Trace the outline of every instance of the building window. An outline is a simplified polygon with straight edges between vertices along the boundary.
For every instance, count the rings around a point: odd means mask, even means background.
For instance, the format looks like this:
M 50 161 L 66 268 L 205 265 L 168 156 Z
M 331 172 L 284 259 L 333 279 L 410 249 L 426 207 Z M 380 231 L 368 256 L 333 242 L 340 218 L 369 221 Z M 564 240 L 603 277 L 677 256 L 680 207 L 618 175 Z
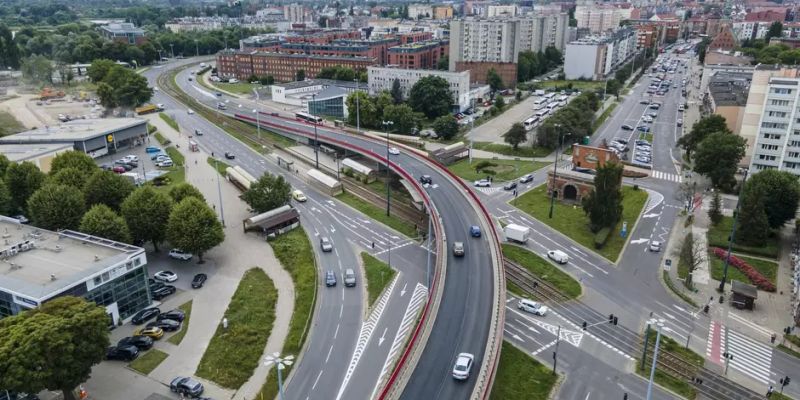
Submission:
M 786 117 L 787 112 L 773 111 L 769 111 L 768 114 L 768 116 L 774 117 L 778 117 L 782 118 Z M 800 123 L 800 118 L 799 121 Z
M 766 122 L 762 122 L 762 128 L 777 129 L 786 129 L 788 125 L 784 123 L 768 122 L 764 121 Z
M 772 88 L 771 91 L 771 93 L 780 94 L 790 94 L 794 91 L 792 89 L 784 88 Z
M 781 106 L 788 106 L 790 102 L 789 100 L 770 100 L 770 104 L 772 105 Z
M 778 145 L 774 145 L 762 144 L 761 147 L 762 149 L 767 150 L 778 150 L 779 146 Z

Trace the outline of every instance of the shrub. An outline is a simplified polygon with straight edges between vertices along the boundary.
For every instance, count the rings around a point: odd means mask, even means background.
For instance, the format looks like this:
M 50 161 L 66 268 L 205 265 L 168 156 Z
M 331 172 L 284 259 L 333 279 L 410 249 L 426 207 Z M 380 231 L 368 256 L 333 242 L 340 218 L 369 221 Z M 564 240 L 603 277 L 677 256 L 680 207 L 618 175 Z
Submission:
M 730 257 L 730 264 L 739 270 L 747 276 L 753 284 L 755 284 L 759 289 L 771 292 L 775 292 L 776 290 L 775 286 L 766 278 L 762 275 L 753 267 L 744 261 L 731 254 Z M 727 251 L 714 246 L 712 250 L 715 256 L 723 260 L 727 257 L 728 253 Z
M 633 190 L 639 190 L 639 186 L 640 185 L 636 184 L 633 186 Z
M 597 232 L 594 236 L 594 245 L 596 249 L 601 249 L 606 243 L 610 237 L 611 228 L 607 227 L 604 227 Z

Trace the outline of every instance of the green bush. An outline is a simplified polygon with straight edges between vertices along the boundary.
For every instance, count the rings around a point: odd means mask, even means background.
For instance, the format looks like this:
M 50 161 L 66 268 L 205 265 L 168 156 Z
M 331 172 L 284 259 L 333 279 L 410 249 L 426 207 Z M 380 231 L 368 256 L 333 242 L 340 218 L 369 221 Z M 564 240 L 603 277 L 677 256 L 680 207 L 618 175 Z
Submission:
M 608 226 L 599 230 L 594 236 L 594 245 L 596 249 L 600 249 L 604 247 L 610 236 L 611 230 Z

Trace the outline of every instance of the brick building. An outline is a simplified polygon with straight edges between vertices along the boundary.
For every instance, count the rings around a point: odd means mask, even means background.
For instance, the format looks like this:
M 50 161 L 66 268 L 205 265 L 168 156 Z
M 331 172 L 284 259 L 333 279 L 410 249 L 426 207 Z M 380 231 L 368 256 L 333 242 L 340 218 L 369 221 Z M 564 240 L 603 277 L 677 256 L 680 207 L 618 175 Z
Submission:
M 388 63 L 390 65 L 408 69 L 436 69 L 438 61 L 442 58 L 447 56 L 449 51 L 449 42 L 446 40 L 431 40 L 429 41 L 410 43 L 389 48 L 388 53 L 389 58 Z
M 217 53 L 217 66 L 219 75 L 223 77 L 234 77 L 241 80 L 247 80 L 251 75 L 262 76 L 273 76 L 278 82 L 295 81 L 298 70 L 304 70 L 306 78 L 314 78 L 323 68 L 340 66 L 359 70 L 378 64 L 375 58 L 358 57 L 322 56 L 317 55 L 256 52 L 247 52 L 228 50 Z
M 517 64 L 514 62 L 470 62 L 460 61 L 455 63 L 455 71 L 459 72 L 466 71 L 470 71 L 470 83 L 487 84 L 487 75 L 489 70 L 494 68 L 506 86 L 511 87 L 515 86 L 517 81 Z
M 548 172 L 547 185 L 548 196 L 553 196 L 553 190 L 555 190 L 555 197 L 560 201 L 572 203 L 580 203 L 584 197 L 589 195 L 594 188 L 594 175 L 563 169 L 558 170 L 554 180 L 553 177 L 554 172 L 551 168 Z
M 603 166 L 607 163 L 619 163 L 620 161 L 618 156 L 612 151 L 607 148 L 596 147 L 576 144 L 573 144 L 572 163 L 575 167 L 582 168 L 587 168 L 595 170 L 599 167 Z
M 735 36 L 730 26 L 726 24 L 721 30 L 714 38 L 708 46 L 708 50 L 734 50 L 738 45 L 738 41 Z
M 411 32 L 402 33 L 395 35 L 399 40 L 400 44 L 417 43 L 415 42 L 427 41 L 433 39 L 433 33 L 428 31 L 413 31 Z

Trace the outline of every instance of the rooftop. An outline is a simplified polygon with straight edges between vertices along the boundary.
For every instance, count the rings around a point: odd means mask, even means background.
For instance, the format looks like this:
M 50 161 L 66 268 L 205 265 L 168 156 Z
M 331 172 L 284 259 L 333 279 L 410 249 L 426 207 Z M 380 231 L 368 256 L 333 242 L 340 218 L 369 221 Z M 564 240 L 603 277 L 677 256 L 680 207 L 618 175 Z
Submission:
M 0 288 L 18 295 L 25 296 L 38 301 L 44 300 L 136 255 L 145 252 L 142 248 L 67 230 L 58 233 L 20 224 L 15 220 L 0 215 L 0 232 L 4 241 L 0 244 Z
M 449 42 L 446 40 L 435 40 L 429 40 L 423 41 L 404 44 L 392 47 L 387 50 L 390 52 L 404 52 L 420 50 L 447 44 Z
M 20 162 L 37 158 L 45 155 L 63 150 L 70 150 L 73 148 L 72 144 L 64 143 L 60 144 L 0 144 L 0 154 L 4 155 L 12 162 Z
M 145 34 L 144 30 L 135 26 L 135 25 L 131 23 L 124 22 L 122 23 L 110 23 L 101 27 L 102 30 L 112 33 L 131 33 L 143 35 Z
M 357 84 L 360 89 L 367 89 L 368 84 L 362 82 L 358 83 L 351 81 L 346 81 L 327 79 L 308 79 L 303 81 L 298 81 L 283 83 L 277 83 L 272 86 L 282 87 L 286 90 L 290 90 L 316 86 L 333 86 L 343 88 L 356 89 Z
M 106 119 L 97 119 L 75 120 L 53 126 L 46 126 L 0 138 L 0 143 L 14 144 L 25 143 L 72 143 L 89 140 L 103 135 L 112 134 L 128 128 L 146 124 L 146 120 L 135 118 L 108 118 Z
M 721 71 L 712 75 L 708 85 L 708 89 L 716 106 L 738 106 L 743 107 L 746 105 L 751 81 L 752 79 L 752 73 L 730 72 Z

